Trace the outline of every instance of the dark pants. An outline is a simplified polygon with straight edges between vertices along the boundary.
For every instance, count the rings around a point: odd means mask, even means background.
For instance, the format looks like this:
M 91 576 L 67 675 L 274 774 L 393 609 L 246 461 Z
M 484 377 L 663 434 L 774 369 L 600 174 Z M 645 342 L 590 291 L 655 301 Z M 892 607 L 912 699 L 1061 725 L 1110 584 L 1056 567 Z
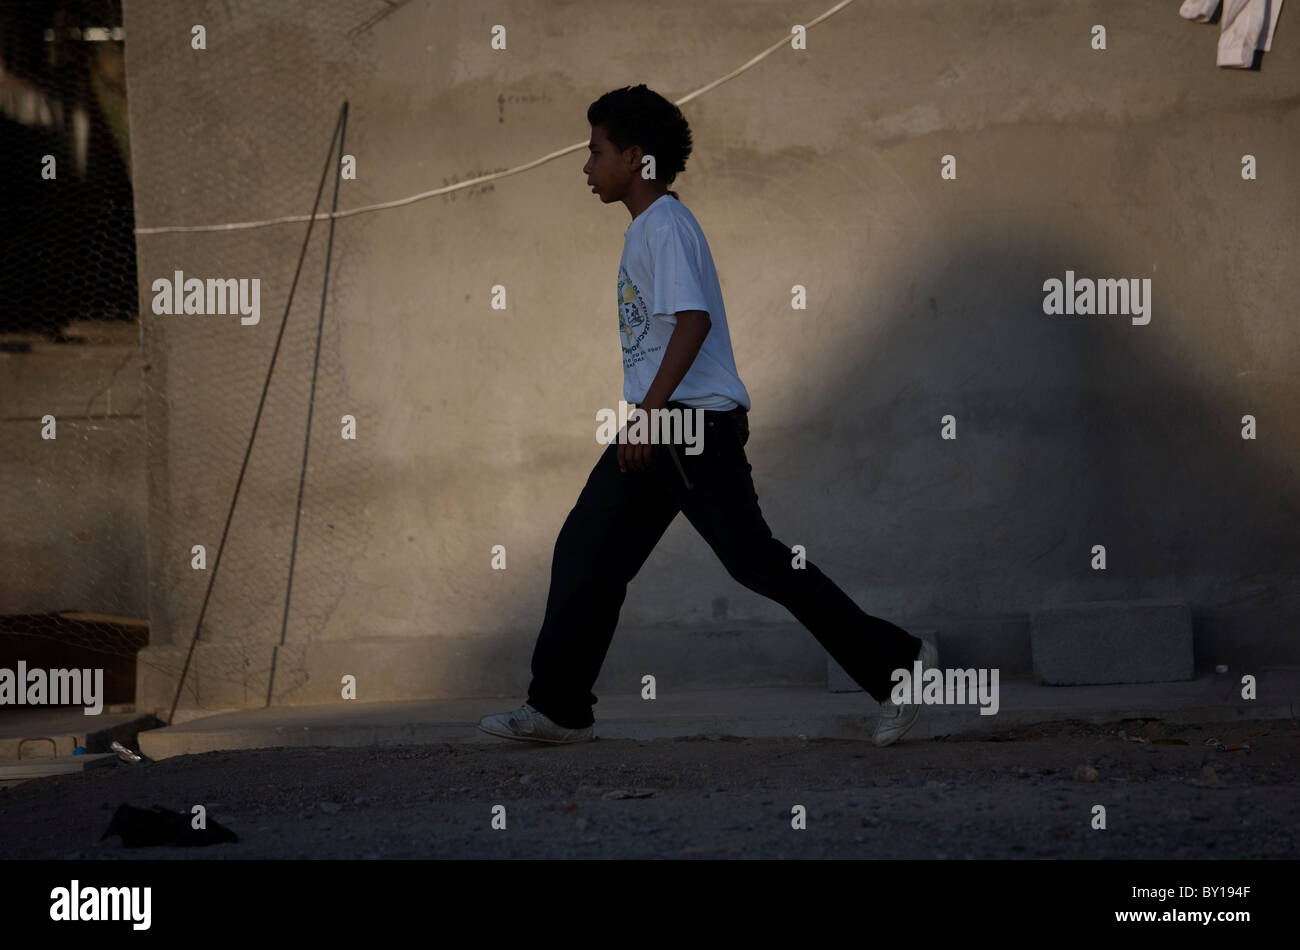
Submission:
M 580 729 L 594 723 L 592 690 L 612 639 L 628 586 L 679 511 L 684 513 L 736 582 L 785 606 L 859 685 L 880 702 L 889 697 L 892 670 L 912 667 L 922 642 L 895 625 L 866 614 L 810 561 L 794 568 L 791 548 L 774 538 L 761 513 L 744 450 L 749 435 L 747 411 L 739 407 L 728 412 L 704 411 L 703 453 L 687 456 L 682 445 L 653 445 L 650 465 L 640 472 L 619 470 L 616 442 L 605 448 L 556 540 L 546 612 L 532 660 L 528 702 L 561 726 Z

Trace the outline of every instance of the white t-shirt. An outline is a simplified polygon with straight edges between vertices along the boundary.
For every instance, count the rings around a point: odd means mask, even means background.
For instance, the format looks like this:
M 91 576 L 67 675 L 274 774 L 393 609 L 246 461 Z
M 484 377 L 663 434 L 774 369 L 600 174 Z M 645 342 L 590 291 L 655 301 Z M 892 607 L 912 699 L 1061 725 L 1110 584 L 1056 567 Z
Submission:
M 693 214 L 674 197 L 665 193 L 631 221 L 627 229 L 619 272 L 618 295 L 619 325 L 624 367 L 624 401 L 640 406 L 654 380 L 681 310 L 707 311 L 712 325 L 696 358 L 669 399 L 699 409 L 727 410 L 739 405 L 750 410 L 750 399 L 736 369 L 718 278 L 706 239 Z

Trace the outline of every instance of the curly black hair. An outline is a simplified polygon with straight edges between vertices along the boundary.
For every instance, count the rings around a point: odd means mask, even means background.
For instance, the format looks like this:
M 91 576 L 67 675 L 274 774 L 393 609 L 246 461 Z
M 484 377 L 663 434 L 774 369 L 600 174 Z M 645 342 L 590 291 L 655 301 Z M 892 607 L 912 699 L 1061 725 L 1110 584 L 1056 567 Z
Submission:
M 692 149 L 692 138 L 689 126 L 681 110 L 673 103 L 643 84 L 608 91 L 590 105 L 587 111 L 588 124 L 603 126 L 610 141 L 621 151 L 636 145 L 646 154 L 655 156 L 656 177 L 670 185 L 684 168 Z M 677 194 L 669 189 L 668 194 L 677 199 Z

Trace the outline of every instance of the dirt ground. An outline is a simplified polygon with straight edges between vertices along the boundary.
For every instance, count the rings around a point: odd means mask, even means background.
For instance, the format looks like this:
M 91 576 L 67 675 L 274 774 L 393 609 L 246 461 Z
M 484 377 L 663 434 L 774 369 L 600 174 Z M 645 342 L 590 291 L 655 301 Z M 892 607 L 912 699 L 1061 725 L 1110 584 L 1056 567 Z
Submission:
M 1102 726 L 1068 722 L 980 737 L 905 741 L 883 750 L 858 741 L 710 737 L 657 741 L 601 740 L 573 746 L 545 747 L 505 740 L 491 744 L 259 750 L 182 756 L 142 766 L 121 765 L 28 782 L 0 792 L 0 856 L 7 859 L 260 858 L 1053 858 L 1293 859 L 1300 855 L 1300 720 L 1174 727 L 1155 720 L 1131 720 Z M 98 841 L 120 803 L 187 811 L 196 803 L 240 836 L 238 844 L 125 848 L 119 838 Z M 1205 743 L 1211 737 L 1227 744 L 1252 743 L 1251 751 L 1222 752 Z M 795 805 L 806 808 L 806 830 L 791 828 Z M 1105 830 L 1092 828 L 1094 805 L 1105 806 Z M 491 827 L 495 805 L 505 806 L 505 830 Z

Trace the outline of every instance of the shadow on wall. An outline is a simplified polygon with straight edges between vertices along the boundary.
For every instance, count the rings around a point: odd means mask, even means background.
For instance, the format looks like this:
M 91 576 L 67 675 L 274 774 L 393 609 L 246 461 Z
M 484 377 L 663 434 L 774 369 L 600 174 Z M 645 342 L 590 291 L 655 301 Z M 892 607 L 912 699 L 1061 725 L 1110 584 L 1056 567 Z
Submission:
M 1280 631 L 1300 621 L 1300 524 L 1293 458 L 1299 432 L 1285 381 L 1236 372 L 1234 363 L 1215 354 L 1216 340 L 1243 334 L 1241 313 L 1187 297 L 1184 273 L 1136 274 L 1122 254 L 1044 234 L 1001 247 L 992 233 L 987 240 L 930 249 L 897 294 L 877 289 L 862 305 L 862 324 L 882 327 L 864 335 L 850 372 L 828 382 L 819 403 L 789 411 L 803 423 L 768 441 L 754 419 L 756 452 L 790 454 L 809 481 L 804 504 L 810 538 L 836 533 L 881 586 L 930 587 L 934 618 L 969 619 L 980 614 L 1019 612 L 1075 601 L 1169 598 L 1192 604 L 1200 663 L 1207 652 L 1277 658 Z M 1065 279 L 1067 267 L 1080 278 L 1152 277 L 1151 323 L 1136 326 L 1129 315 L 1047 315 L 1043 281 Z M 1198 386 L 1179 353 L 1212 354 L 1223 375 Z M 781 511 L 791 499 L 758 490 L 774 534 L 783 540 Z M 954 416 L 957 441 L 940 439 L 941 419 Z M 1245 414 L 1256 416 L 1259 438 L 1242 440 Z M 908 300 L 880 320 L 878 300 Z M 1090 567 L 1098 543 L 1106 548 L 1106 571 Z M 810 484 L 832 471 L 852 473 L 827 486 Z M 854 506 L 853 527 L 845 528 L 844 507 Z M 756 475 L 772 462 L 756 456 Z

